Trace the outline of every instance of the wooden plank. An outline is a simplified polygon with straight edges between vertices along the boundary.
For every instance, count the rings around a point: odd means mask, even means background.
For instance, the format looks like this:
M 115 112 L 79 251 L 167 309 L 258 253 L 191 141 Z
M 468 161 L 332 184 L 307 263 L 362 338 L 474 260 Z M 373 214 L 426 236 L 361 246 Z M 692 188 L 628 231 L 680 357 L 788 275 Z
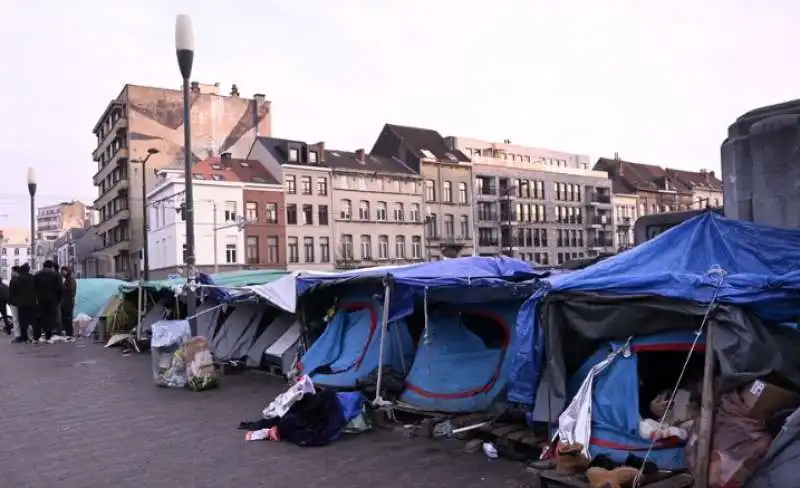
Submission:
M 529 434 L 520 440 L 519 443 L 531 446 L 539 447 L 542 443 L 547 441 L 547 438 L 533 434 Z
M 694 485 L 694 480 L 691 474 L 687 473 L 683 473 L 645 485 L 647 488 L 687 488 Z
M 532 430 L 526 427 L 520 427 L 520 429 L 516 431 L 510 433 L 506 436 L 509 440 L 519 442 L 525 437 L 533 433 Z
M 498 438 L 504 438 L 510 433 L 520 428 L 516 425 L 509 425 L 505 424 L 507 425 L 502 425 L 498 426 L 490 432 L 492 435 Z
M 543 488 L 571 487 L 574 488 L 589 488 L 589 484 L 582 479 L 576 476 L 558 474 L 555 470 L 546 470 L 539 473 Z

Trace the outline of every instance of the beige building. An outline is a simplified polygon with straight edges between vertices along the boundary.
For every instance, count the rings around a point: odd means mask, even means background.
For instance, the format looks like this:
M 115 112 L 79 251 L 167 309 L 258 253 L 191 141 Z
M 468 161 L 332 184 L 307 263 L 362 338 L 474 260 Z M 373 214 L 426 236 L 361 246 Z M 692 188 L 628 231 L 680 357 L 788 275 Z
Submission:
M 612 201 L 614 206 L 614 216 L 616 233 L 614 237 L 617 253 L 629 249 L 634 246 L 634 226 L 638 216 L 638 196 L 635 194 L 626 194 L 620 193 L 613 195 Z
M 670 169 L 666 169 L 667 174 L 685 186 L 691 192 L 692 198 L 692 208 L 697 209 L 706 207 L 721 208 L 723 205 L 723 184 L 721 180 L 717 178 L 715 172 L 703 169 L 696 172 Z
M 259 137 L 251 147 L 247 159 L 260 162 L 276 180 L 284 183 L 285 197 L 284 208 L 278 209 L 285 217 L 287 269 L 292 270 L 328 270 L 333 268 L 336 257 L 333 235 L 331 176 L 331 170 L 326 161 L 328 154 L 325 150 L 324 143 L 308 144 L 304 142 L 266 137 Z
M 56 238 L 65 231 L 72 228 L 83 228 L 92 225 L 90 220 L 92 208 L 79 201 L 70 201 L 44 207 L 37 208 L 36 222 L 37 232 L 41 237 L 49 237 Z
M 432 260 L 462 256 L 469 256 L 475 253 L 472 228 L 472 203 L 473 187 L 472 166 L 469 158 L 457 149 L 450 147 L 438 132 L 428 129 L 385 124 L 374 145 L 371 154 L 400 160 L 423 178 L 423 219 L 425 223 L 425 240 L 426 257 Z
M 92 156 L 98 167 L 92 181 L 99 191 L 94 205 L 100 217 L 96 229 L 100 249 L 94 254 L 100 266 L 99 274 L 129 279 L 138 276 L 142 243 L 142 223 L 143 209 L 142 178 L 144 173 L 148 190 L 152 187 L 155 177 L 155 170 L 182 164 L 184 148 L 183 97 L 181 90 L 140 86 L 127 84 L 116 98 L 111 101 L 102 113 L 93 129 L 98 142 Z M 271 131 L 271 117 L 270 102 L 261 94 L 254 95 L 252 99 L 242 98 L 234 84 L 228 96 L 221 95 L 219 84 L 207 85 L 191 82 L 191 115 L 192 153 L 197 161 L 229 152 L 235 159 L 246 156 L 257 136 L 269 136 Z M 150 157 L 145 173 L 137 162 L 144 159 L 152 148 L 159 152 Z
M 335 267 L 339 269 L 355 268 L 391 264 L 403 264 L 425 260 L 424 230 L 422 217 L 423 199 L 421 178 L 399 159 L 366 154 L 363 148 L 354 152 L 336 151 L 327 151 L 327 164 L 332 170 L 332 191 L 335 212 L 334 217 Z

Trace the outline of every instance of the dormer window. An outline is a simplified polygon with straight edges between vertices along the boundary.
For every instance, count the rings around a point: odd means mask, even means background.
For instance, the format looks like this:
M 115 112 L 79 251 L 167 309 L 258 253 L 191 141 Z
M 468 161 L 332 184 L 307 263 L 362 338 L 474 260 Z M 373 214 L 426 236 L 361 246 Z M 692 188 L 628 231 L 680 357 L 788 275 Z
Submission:
M 249 168 L 250 166 L 249 162 L 245 161 L 240 161 L 240 166 L 245 168 Z
M 314 164 L 316 164 L 318 161 L 318 155 L 317 151 L 310 151 L 309 154 L 309 163 Z
M 217 164 L 211 164 L 211 168 L 215 170 L 220 170 L 222 169 L 221 165 Z
M 193 173 L 194 180 L 195 179 L 201 180 L 205 179 L 203 174 L 199 173 Z
M 292 149 L 289 149 L 289 162 L 298 162 L 299 158 L 299 153 L 298 149 L 294 148 L 290 148 Z
M 225 179 L 224 175 L 216 174 L 212 174 L 212 179 L 216 181 L 224 181 Z

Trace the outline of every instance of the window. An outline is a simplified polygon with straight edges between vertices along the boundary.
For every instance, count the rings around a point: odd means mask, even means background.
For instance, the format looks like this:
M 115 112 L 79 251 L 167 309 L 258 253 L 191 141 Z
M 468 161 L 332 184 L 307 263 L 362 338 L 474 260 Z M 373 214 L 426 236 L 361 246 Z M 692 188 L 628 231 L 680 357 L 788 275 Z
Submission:
M 328 205 L 318 205 L 318 224 L 324 226 L 328 226 Z
M 330 261 L 329 237 L 319 237 L 320 247 L 320 263 L 326 263 Z
M 346 234 L 341 236 L 341 248 L 340 253 L 343 260 L 353 260 L 353 242 L 352 235 Z
M 467 204 L 468 202 L 468 195 L 467 184 L 463 182 L 461 182 L 458 186 L 458 202 L 461 204 Z
M 265 213 L 266 223 L 271 224 L 278 224 L 278 207 L 277 203 L 267 203 L 265 209 Z
M 399 259 L 405 259 L 406 255 L 406 245 L 404 236 L 396 236 L 396 257 Z
M 279 256 L 279 245 L 278 237 L 274 236 L 269 236 L 267 239 L 267 261 L 270 263 L 278 263 L 280 259 Z
M 253 202 L 246 202 L 245 206 L 246 216 L 246 220 L 249 222 L 254 222 L 258 220 L 257 203 Z
M 460 218 L 460 230 L 461 236 L 466 239 L 471 235 L 470 228 L 469 216 L 463 214 Z
M 361 239 L 361 256 L 363 260 L 372 260 L 372 247 L 371 236 L 367 235 L 362 235 L 360 239 Z
M 352 216 L 352 205 L 350 200 L 345 199 L 340 201 L 340 218 L 344 220 L 351 220 Z
M 388 212 L 387 207 L 387 203 L 385 202 L 378 202 L 377 204 L 376 215 L 376 220 L 381 221 L 386 221 L 387 219 L 387 214 Z
M 248 236 L 246 240 L 246 258 L 248 264 L 255 264 L 259 263 L 259 246 L 258 237 L 254 236 Z
M 225 203 L 224 220 L 227 222 L 232 222 L 236 221 L 237 217 L 237 211 L 236 206 L 237 208 L 236 202 L 232 201 L 226 201 Z
M 301 180 L 301 184 L 302 192 L 303 195 L 312 195 L 312 178 L 307 176 L 303 176 Z
M 445 214 L 444 217 L 444 233 L 446 238 L 453 238 L 455 233 L 454 230 L 454 216 L 451 214 Z
M 317 180 L 317 194 L 320 196 L 327 196 L 328 192 L 328 181 L 326 177 L 319 177 Z
M 290 148 L 292 149 L 289 149 L 289 162 L 298 162 L 299 158 L 299 153 L 298 149 L 294 148 Z
M 427 234 L 429 238 L 436 239 L 438 238 L 438 223 L 437 218 L 438 220 L 437 214 L 433 213 L 429 213 L 428 217 L 426 218 Z
M 304 245 L 304 263 L 315 263 L 315 255 L 314 237 L 304 237 L 303 241 Z
M 362 220 L 369 220 L 370 218 L 370 206 L 368 201 L 361 201 L 359 207 L 359 219 Z
M 378 259 L 388 259 L 389 255 L 389 239 L 387 235 L 380 235 L 378 239 Z
M 288 263 L 298 263 L 299 259 L 298 238 L 296 237 L 287 237 L 288 249 Z
M 425 180 L 425 197 L 426 201 L 436 201 L 436 191 L 435 184 L 433 180 Z
M 445 202 L 452 202 L 453 200 L 452 188 L 452 184 L 450 181 L 446 181 L 443 183 L 442 194 L 442 200 Z
M 296 194 L 297 189 L 296 186 L 296 177 L 293 175 L 287 175 L 285 178 L 285 182 L 286 192 L 289 194 Z
M 422 259 L 422 238 L 419 236 L 412 236 L 412 259 Z
M 226 244 L 225 255 L 226 263 L 233 264 L 237 263 L 237 248 L 236 244 Z
M 401 203 L 395 203 L 393 213 L 394 220 L 398 222 L 402 222 L 405 220 L 404 217 L 404 205 Z
M 309 151 L 309 163 L 314 164 L 316 164 L 318 161 L 318 155 L 317 151 Z
M 412 222 L 419 222 L 421 221 L 420 210 L 420 205 L 416 203 L 415 203 L 411 205 L 410 214 L 410 218 Z
M 302 225 L 313 225 L 313 218 L 314 214 L 313 209 L 313 205 L 309 204 L 304 204 L 302 207 Z
M 297 204 L 288 204 L 286 207 L 286 219 L 287 225 L 297 225 Z

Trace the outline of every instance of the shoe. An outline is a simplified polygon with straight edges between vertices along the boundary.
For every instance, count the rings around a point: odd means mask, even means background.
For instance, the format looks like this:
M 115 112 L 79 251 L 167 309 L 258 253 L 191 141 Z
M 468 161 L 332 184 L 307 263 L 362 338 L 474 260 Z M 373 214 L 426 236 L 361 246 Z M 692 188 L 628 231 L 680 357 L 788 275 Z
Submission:
M 40 341 L 38 340 L 32 340 L 31 343 L 33 345 L 39 345 L 40 343 Z
M 46 342 L 49 344 L 54 344 L 60 342 L 65 342 L 60 335 L 52 335 Z
M 18 344 L 27 343 L 28 341 L 27 339 L 19 337 L 17 337 L 11 340 L 12 345 L 13 344 Z
M 64 340 L 64 342 L 70 343 L 75 342 L 76 339 L 72 336 L 65 336 L 63 340 Z
M 573 444 L 565 444 L 559 445 L 556 451 L 556 457 L 557 461 L 556 468 L 556 473 L 564 475 L 582 474 L 589 468 L 590 462 L 583 454 L 583 445 L 579 443 Z

